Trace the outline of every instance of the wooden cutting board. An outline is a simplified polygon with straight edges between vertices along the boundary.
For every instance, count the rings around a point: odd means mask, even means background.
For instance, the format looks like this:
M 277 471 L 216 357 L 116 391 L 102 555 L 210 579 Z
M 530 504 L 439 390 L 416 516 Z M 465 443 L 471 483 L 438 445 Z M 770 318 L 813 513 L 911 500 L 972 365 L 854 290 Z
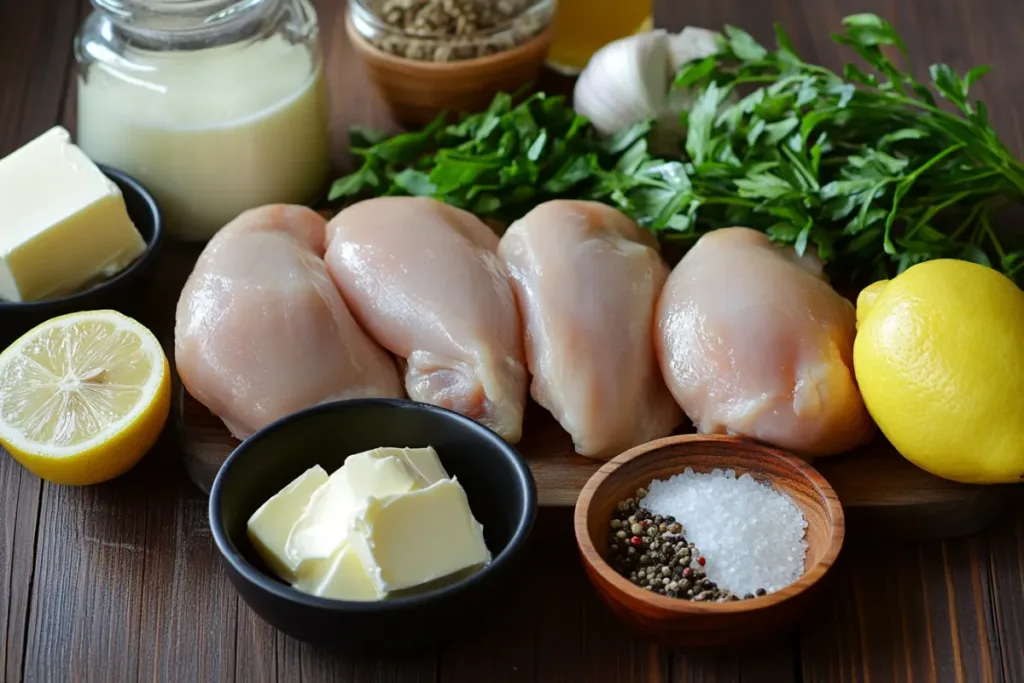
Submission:
M 869 446 L 848 454 L 818 460 L 814 464 L 835 489 L 844 508 L 850 533 L 878 537 L 917 538 L 936 538 L 966 535 L 983 529 L 1004 511 L 1011 495 L 1021 488 L 1010 486 L 986 487 L 965 485 L 944 480 L 924 472 L 903 459 L 887 441 L 880 439 Z M 523 440 L 516 446 L 529 462 L 537 484 L 540 506 L 552 508 L 574 507 L 580 489 L 602 464 L 575 454 L 571 440 L 547 411 L 532 403 L 527 411 Z M 219 466 L 239 443 L 215 416 L 181 388 L 178 403 L 178 427 L 185 464 L 193 481 L 207 492 Z

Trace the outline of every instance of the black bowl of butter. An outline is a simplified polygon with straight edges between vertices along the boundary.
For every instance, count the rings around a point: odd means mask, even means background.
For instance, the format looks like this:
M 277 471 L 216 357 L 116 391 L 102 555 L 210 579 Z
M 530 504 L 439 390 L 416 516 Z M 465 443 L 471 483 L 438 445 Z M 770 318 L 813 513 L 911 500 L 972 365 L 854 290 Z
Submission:
M 323 404 L 286 417 L 254 434 L 236 449 L 221 468 L 212 487 L 209 508 L 211 530 L 231 580 L 243 599 L 266 621 L 298 640 L 353 653 L 385 653 L 434 647 L 484 625 L 494 615 L 487 612 L 504 598 L 536 518 L 536 486 L 525 460 L 495 433 L 466 417 L 437 407 L 406 400 L 359 399 Z
M 0 349 L 33 327 L 59 315 L 85 310 L 112 309 L 131 315 L 144 306 L 145 286 L 152 272 L 163 240 L 160 210 L 152 196 L 138 181 L 118 170 L 91 162 L 71 141 L 67 131 L 57 126 L 0 161 L 0 199 L 4 205 L 0 212 Z

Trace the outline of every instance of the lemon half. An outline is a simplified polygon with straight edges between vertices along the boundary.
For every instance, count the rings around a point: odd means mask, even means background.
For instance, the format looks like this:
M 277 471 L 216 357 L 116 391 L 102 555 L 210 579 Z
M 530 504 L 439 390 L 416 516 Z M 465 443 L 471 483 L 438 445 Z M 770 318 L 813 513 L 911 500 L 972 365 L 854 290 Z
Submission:
M 76 312 L 50 320 L 32 329 L 0 355 L 0 443 L 18 462 L 37 475 L 56 484 L 85 485 L 111 480 L 132 468 L 153 447 L 167 420 L 170 408 L 170 370 L 168 361 L 156 337 L 142 324 L 113 310 Z

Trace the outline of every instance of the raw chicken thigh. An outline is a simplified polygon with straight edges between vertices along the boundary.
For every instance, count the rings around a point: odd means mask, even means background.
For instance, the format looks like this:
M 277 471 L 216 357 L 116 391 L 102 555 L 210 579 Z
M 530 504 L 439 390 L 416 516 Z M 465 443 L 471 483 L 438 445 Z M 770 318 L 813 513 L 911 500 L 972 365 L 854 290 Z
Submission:
M 407 361 L 405 384 L 410 398 L 454 410 L 483 424 L 515 444 L 521 435 L 527 385 L 521 327 L 510 287 L 495 251 L 499 239 L 483 222 L 466 212 L 427 198 L 389 197 L 363 201 L 340 212 L 329 224 L 327 262 L 330 273 L 359 322 L 381 344 Z
M 175 336 L 176 365 L 183 384 L 193 396 L 220 418 L 239 440 L 280 417 L 328 400 L 367 397 L 402 397 L 402 387 L 394 359 L 359 328 L 330 279 L 323 258 L 326 221 L 314 211 L 299 206 L 272 205 L 245 212 L 222 229 L 206 246 L 183 290 L 177 306 Z
M 870 441 L 876 429 L 860 397 L 852 369 L 852 351 L 855 332 L 855 308 L 828 285 L 817 256 L 798 257 L 792 248 L 775 247 L 763 233 L 741 227 L 716 230 L 701 238 L 672 272 L 659 301 L 657 338 L 661 368 L 673 395 L 702 433 L 728 433 L 756 439 L 808 456 L 822 456 L 846 451 Z
M 657 364 L 653 337 L 655 304 L 669 272 L 656 250 L 653 237 L 620 212 L 598 203 L 578 201 L 552 201 L 539 206 L 509 228 L 498 249 L 512 282 L 526 331 L 526 346 L 534 399 L 552 413 L 573 440 L 579 454 L 604 460 L 640 443 L 668 435 L 684 418 L 664 383 Z

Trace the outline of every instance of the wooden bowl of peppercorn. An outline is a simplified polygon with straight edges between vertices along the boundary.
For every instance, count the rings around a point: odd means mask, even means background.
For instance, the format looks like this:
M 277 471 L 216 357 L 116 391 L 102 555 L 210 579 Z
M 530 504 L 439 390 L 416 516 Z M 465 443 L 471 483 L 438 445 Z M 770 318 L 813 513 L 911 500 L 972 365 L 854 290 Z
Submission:
M 498 92 L 513 93 L 539 78 L 551 41 L 554 0 L 429 0 L 413 3 L 403 0 L 350 0 L 346 28 L 350 40 L 363 61 L 373 86 L 386 103 L 396 121 L 409 125 L 421 125 L 433 120 L 443 111 L 472 113 L 486 109 Z
M 729 436 L 687 435 L 670 437 L 638 446 L 607 462 L 584 486 L 575 508 L 575 534 L 586 573 L 600 597 L 622 621 L 660 641 L 674 647 L 707 648 L 742 646 L 774 640 L 799 623 L 812 609 L 839 554 L 845 535 L 844 513 L 833 489 L 812 466 L 794 455 L 751 441 Z M 777 550 L 802 534 L 795 520 L 806 520 L 801 539 L 807 546 L 802 569 L 793 563 L 794 581 L 771 592 L 759 590 L 740 596 L 713 582 L 725 580 L 714 574 L 710 560 L 705 573 L 703 552 L 687 529 L 700 530 L 704 546 L 725 554 L 727 548 L 766 547 L 765 554 L 792 561 L 793 554 Z M 736 582 L 736 575 L 749 579 L 750 566 L 729 566 L 729 557 L 721 557 L 719 573 L 730 572 L 729 581 Z M 729 503 L 718 487 L 735 485 L 719 481 L 729 476 L 715 469 L 735 472 L 736 502 Z M 729 506 L 743 518 L 726 521 L 731 531 L 719 542 L 713 529 L 722 526 Z M 681 518 L 651 513 L 646 503 L 661 511 L 670 507 L 689 511 Z M 781 507 L 761 506 L 758 496 L 774 496 Z M 757 533 L 750 545 L 742 545 L 743 533 Z M 764 556 L 749 565 L 764 565 Z M 780 540 L 774 541 L 776 519 Z M 779 569 L 768 564 L 768 571 Z

